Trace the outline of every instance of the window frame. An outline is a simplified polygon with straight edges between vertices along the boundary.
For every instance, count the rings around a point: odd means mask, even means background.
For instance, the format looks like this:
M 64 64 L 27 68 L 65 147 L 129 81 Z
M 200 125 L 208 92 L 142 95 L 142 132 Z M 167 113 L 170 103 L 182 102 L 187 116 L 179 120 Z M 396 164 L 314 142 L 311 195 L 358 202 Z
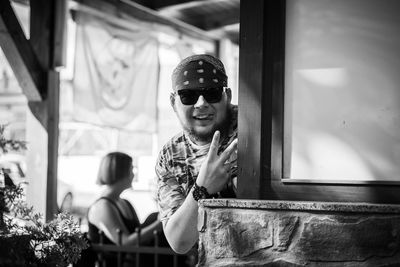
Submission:
M 317 201 L 387 203 L 400 204 L 400 181 L 360 181 L 291 179 L 285 178 L 284 162 L 285 158 L 283 147 L 284 142 L 288 142 L 290 134 L 284 134 L 284 105 L 285 19 L 286 4 L 285 0 L 264 1 L 260 0 L 242 0 L 241 5 L 239 78 L 239 140 L 238 163 L 239 167 L 238 198 L 282 200 Z M 248 127 L 251 120 L 251 129 Z

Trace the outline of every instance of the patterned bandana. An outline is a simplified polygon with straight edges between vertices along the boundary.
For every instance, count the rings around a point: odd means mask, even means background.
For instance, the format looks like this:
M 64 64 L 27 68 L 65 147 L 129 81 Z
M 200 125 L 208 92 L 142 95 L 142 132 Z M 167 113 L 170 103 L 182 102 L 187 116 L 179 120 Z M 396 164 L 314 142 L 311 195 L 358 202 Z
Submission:
M 184 89 L 211 88 L 218 87 L 227 87 L 227 78 L 224 67 L 223 63 L 218 59 L 210 55 L 202 54 L 200 55 L 196 55 L 190 56 L 182 60 L 174 70 L 172 76 L 172 82 L 173 90 L 177 91 Z

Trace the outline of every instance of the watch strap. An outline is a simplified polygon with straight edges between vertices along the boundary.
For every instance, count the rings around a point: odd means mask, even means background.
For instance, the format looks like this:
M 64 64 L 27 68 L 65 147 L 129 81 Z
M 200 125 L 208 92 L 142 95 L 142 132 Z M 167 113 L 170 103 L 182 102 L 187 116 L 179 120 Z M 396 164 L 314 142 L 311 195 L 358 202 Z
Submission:
M 205 187 L 201 186 L 200 186 L 195 182 L 193 186 L 193 188 L 194 188 L 192 192 L 193 198 L 197 201 L 201 199 L 205 199 L 210 198 L 210 195 Z

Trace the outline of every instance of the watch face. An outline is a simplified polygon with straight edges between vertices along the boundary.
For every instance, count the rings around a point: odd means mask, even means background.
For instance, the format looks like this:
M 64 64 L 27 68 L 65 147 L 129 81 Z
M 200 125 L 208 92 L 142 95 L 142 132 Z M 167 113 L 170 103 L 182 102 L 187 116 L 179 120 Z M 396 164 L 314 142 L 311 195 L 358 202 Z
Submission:
M 208 196 L 209 195 L 206 188 L 201 186 L 199 186 L 196 184 L 195 183 L 193 193 L 193 197 L 197 202 L 200 199 L 206 199 Z

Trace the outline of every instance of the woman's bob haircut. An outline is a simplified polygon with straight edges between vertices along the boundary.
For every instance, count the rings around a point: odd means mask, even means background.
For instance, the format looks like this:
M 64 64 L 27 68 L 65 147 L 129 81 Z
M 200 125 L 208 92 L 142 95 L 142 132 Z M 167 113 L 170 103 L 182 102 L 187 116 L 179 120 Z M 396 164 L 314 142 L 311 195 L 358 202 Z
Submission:
M 99 170 L 96 183 L 102 185 L 110 185 L 131 175 L 132 169 L 132 157 L 124 153 L 120 152 L 112 152 L 105 155 L 100 164 Z

